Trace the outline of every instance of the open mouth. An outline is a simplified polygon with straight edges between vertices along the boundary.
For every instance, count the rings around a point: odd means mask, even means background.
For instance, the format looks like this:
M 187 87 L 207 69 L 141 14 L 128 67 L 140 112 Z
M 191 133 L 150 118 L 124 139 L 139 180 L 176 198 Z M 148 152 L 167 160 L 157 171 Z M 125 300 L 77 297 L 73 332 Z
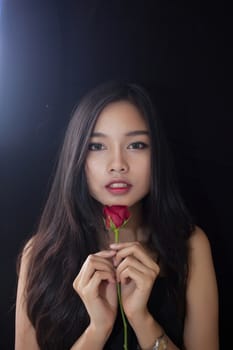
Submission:
M 129 187 L 129 185 L 125 183 L 113 183 L 108 186 L 111 188 L 125 188 Z
M 128 192 L 131 188 L 133 186 L 128 183 L 124 182 L 112 182 L 106 186 L 106 188 L 110 193 L 115 194 L 124 194 Z

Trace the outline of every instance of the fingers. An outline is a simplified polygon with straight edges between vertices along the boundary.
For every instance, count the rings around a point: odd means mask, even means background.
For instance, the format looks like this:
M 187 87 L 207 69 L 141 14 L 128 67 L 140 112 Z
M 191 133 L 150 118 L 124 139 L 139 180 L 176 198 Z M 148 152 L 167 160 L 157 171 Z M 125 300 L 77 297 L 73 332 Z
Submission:
M 115 270 L 112 263 L 111 259 L 117 253 L 111 249 L 108 251 L 102 251 L 95 254 L 89 255 L 83 265 L 78 275 L 74 281 L 73 284 L 74 289 L 80 294 L 85 286 L 87 286 L 91 279 L 94 278 L 93 282 L 93 286 L 96 286 L 97 281 L 106 280 L 110 282 L 115 282 Z
M 121 283 L 122 285 L 127 284 L 130 280 L 134 281 L 138 289 L 142 289 L 141 290 L 150 288 L 152 284 L 153 280 L 151 280 L 151 283 L 146 283 L 147 280 L 148 281 L 148 277 L 145 278 L 145 274 L 131 266 L 129 266 L 120 273 L 118 274 L 117 281 Z
M 125 271 L 133 270 L 139 272 L 143 274 L 146 274 L 152 270 L 150 269 L 132 256 L 128 256 L 119 264 L 116 270 L 117 281 L 119 282 L 120 281 L 120 277 L 124 271 L 125 274 Z
M 120 262 L 124 259 L 129 256 L 132 256 L 139 261 L 144 265 L 151 269 L 156 271 L 158 275 L 160 269 L 158 265 L 149 253 L 144 248 L 139 242 L 128 242 L 126 243 L 115 243 L 110 245 L 110 248 L 116 250 L 116 255 L 114 258 L 114 266 L 118 266 Z
M 138 288 L 146 289 L 151 287 L 159 273 L 159 269 L 155 269 L 149 268 L 133 257 L 131 256 L 127 256 L 119 265 L 116 271 L 117 281 L 123 283 L 123 284 L 127 283 L 129 279 L 130 279 L 134 280 Z
M 88 284 L 86 288 L 91 290 L 95 290 L 98 291 L 98 288 L 101 282 L 103 281 L 107 281 L 110 283 L 115 283 L 115 279 L 113 274 L 109 272 L 103 271 L 96 271 L 91 279 Z
M 153 285 L 154 281 L 157 277 L 160 271 L 158 264 L 154 261 L 150 255 L 142 246 L 139 242 L 127 243 L 113 244 L 110 246 L 113 250 L 115 248 L 117 252 L 116 256 L 114 258 L 114 265 L 117 266 L 116 272 L 117 276 L 117 281 L 122 283 L 126 283 L 130 279 L 134 280 L 138 287 L 141 286 L 144 288 L 146 287 L 150 288 L 151 285 Z

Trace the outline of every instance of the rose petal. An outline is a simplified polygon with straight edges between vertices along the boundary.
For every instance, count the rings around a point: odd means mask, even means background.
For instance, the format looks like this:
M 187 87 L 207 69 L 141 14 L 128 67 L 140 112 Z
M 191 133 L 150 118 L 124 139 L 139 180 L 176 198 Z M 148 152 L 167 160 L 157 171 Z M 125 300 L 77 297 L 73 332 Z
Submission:
M 130 216 L 130 213 L 127 206 L 104 206 L 103 211 L 105 218 L 105 223 L 107 228 L 110 228 L 110 219 L 116 227 L 117 228 L 121 227 L 124 223 L 126 221 L 127 221 Z

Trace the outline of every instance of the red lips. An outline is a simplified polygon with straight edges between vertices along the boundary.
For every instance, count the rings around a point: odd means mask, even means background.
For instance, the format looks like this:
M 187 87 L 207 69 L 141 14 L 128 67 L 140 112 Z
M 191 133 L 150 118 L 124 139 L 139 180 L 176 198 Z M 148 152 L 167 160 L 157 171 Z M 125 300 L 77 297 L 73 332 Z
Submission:
M 116 179 L 118 180 L 113 180 L 109 183 L 106 185 L 106 189 L 111 193 L 114 194 L 123 194 L 127 193 L 131 188 L 133 186 L 124 180 Z

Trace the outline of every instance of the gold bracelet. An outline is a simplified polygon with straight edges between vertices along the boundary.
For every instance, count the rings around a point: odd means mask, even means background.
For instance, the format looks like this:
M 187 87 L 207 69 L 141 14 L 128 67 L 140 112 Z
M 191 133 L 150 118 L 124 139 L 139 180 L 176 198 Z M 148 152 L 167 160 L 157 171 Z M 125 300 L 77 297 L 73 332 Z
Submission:
M 154 350 L 167 350 L 167 347 L 168 341 L 166 336 L 164 332 L 159 338 L 158 337 L 153 348 L 151 349 Z
M 168 341 L 166 336 L 164 332 L 163 334 L 156 339 L 155 343 L 152 348 L 151 350 L 167 350 Z M 142 350 L 139 345 L 138 344 L 137 350 Z

